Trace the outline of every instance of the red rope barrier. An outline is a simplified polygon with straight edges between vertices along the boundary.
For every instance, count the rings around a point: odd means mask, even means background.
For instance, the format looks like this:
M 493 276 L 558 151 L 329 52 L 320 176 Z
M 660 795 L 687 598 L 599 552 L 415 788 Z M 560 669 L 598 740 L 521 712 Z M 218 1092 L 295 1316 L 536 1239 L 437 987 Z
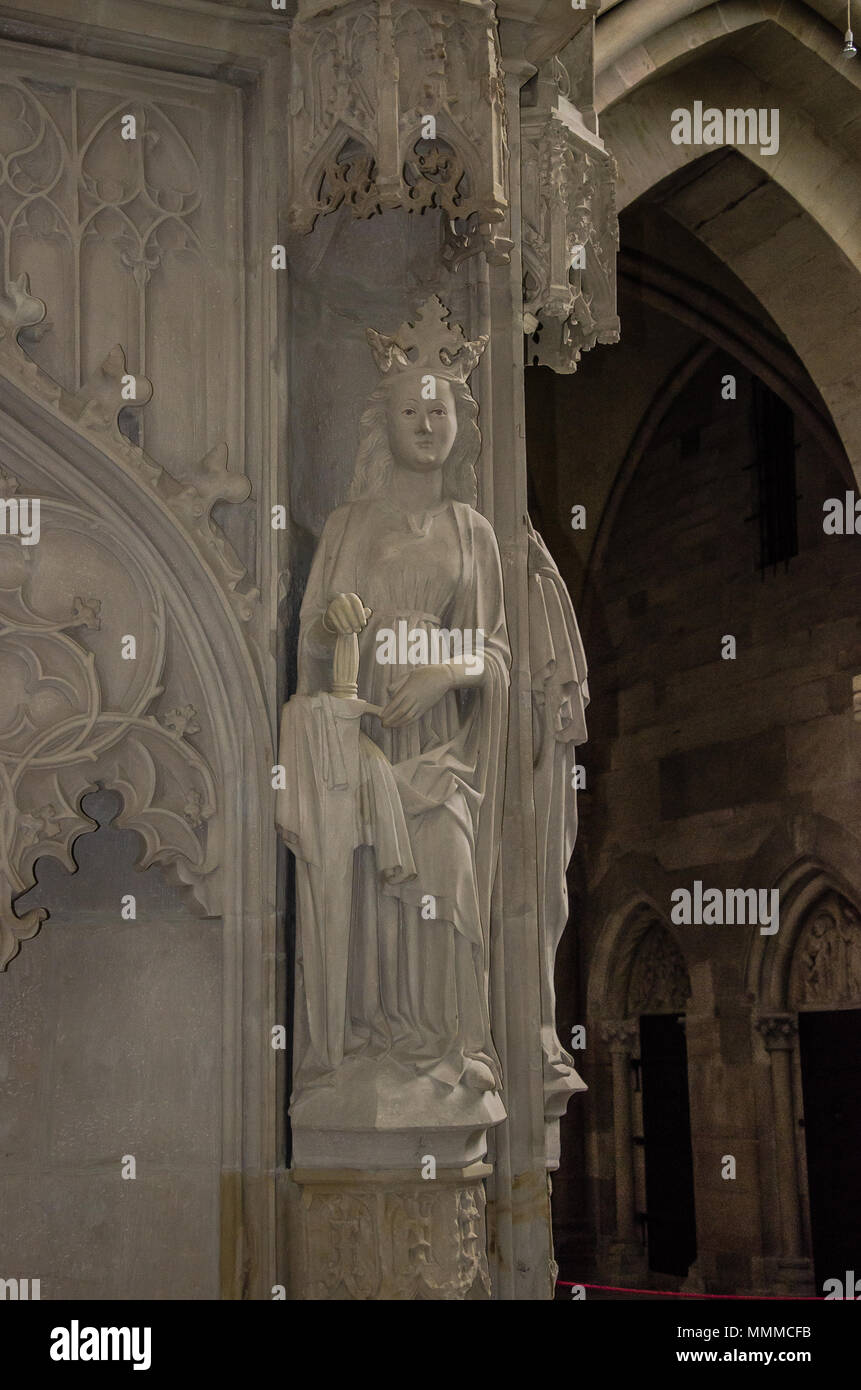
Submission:
M 694 1299 L 706 1299 L 756 1301 L 829 1301 L 817 1296 L 803 1296 L 731 1295 L 727 1294 L 715 1295 L 701 1293 L 627 1288 L 619 1286 L 608 1286 L 589 1284 L 570 1281 L 557 1280 L 557 1287 L 579 1287 L 595 1289 L 600 1291 L 625 1292 L 657 1297 L 676 1297 Z

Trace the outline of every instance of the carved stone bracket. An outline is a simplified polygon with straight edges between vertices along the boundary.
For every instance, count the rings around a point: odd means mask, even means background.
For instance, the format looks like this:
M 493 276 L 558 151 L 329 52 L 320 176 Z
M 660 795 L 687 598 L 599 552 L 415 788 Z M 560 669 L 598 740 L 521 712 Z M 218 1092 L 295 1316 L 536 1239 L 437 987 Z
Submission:
M 486 1253 L 484 1176 L 491 1170 L 484 1164 L 461 1170 L 440 1170 L 426 1181 L 414 1174 L 384 1174 L 349 1172 L 322 1173 L 293 1170 L 292 1179 L 302 1193 L 294 1209 L 305 1267 L 301 1287 L 302 1298 L 318 1300 L 441 1300 L 487 1300 L 491 1294 Z
M 772 1052 L 779 1050 L 791 1051 L 796 1043 L 798 1031 L 797 1017 L 790 1014 L 777 1014 L 760 1017 L 756 1023 L 756 1027 L 762 1036 L 767 1051 Z
M 243 502 L 251 493 L 251 483 L 246 475 L 227 469 L 227 444 L 216 444 L 185 480 L 179 481 L 124 435 L 118 423 L 121 410 L 142 407 L 153 395 L 152 383 L 143 376 L 134 377 L 134 399 L 123 399 L 123 384 L 132 380 L 127 373 L 125 354 L 120 344 L 113 347 L 99 368 L 77 393 L 67 392 L 29 357 L 18 336 L 32 330 L 46 318 L 46 303 L 31 295 L 27 274 L 0 287 L 0 372 L 34 399 L 87 437 L 120 466 L 130 469 L 139 480 L 166 505 L 184 531 L 189 542 L 211 568 L 240 620 L 251 619 L 259 594 L 251 585 L 245 567 L 210 514 L 217 501 Z
M 421 213 L 434 206 L 444 211 L 448 225 L 446 259 L 453 263 L 482 250 L 492 263 L 507 262 L 512 243 L 494 231 L 507 211 L 505 110 L 494 7 L 488 0 L 303 0 L 291 33 L 293 94 L 290 113 L 289 224 L 293 230 L 309 233 L 318 217 L 347 204 L 360 219 L 396 207 Z
M 614 343 L 619 340 L 619 320 L 616 310 L 616 257 L 618 250 L 618 225 L 614 191 L 615 163 L 598 136 L 590 131 L 566 95 L 564 71 L 557 62 L 543 69 L 535 85 L 535 104 L 521 109 L 523 215 L 524 329 L 530 336 L 530 358 L 560 373 L 573 373 L 582 353 L 598 343 Z
M 638 1045 L 639 1039 L 639 1030 L 637 1020 L 629 1019 L 628 1020 L 608 1021 L 601 1025 L 601 1033 L 604 1040 L 608 1045 L 611 1053 L 623 1053 L 629 1055 L 633 1055 Z

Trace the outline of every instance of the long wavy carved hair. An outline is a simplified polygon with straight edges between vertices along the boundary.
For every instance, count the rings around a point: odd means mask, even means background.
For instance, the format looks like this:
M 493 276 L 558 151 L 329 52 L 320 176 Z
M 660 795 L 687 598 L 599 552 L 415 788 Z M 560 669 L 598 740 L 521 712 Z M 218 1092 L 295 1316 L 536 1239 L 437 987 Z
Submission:
M 395 463 L 389 447 L 386 406 L 388 380 L 384 380 L 370 396 L 360 421 L 360 437 L 350 495 L 351 500 L 383 496 L 387 492 Z M 477 423 L 478 405 L 464 382 L 450 381 L 456 409 L 457 434 L 448 458 L 443 466 L 443 496 L 475 506 L 477 498 L 477 483 L 475 467 L 480 453 L 481 438 Z

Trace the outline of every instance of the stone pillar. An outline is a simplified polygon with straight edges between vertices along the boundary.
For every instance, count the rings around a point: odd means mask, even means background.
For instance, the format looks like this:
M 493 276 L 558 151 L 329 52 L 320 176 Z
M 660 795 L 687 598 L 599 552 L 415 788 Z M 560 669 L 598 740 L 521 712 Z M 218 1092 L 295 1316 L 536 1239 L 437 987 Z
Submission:
M 633 1150 L 633 1132 L 630 1076 L 632 1059 L 638 1040 L 638 1025 L 635 1019 L 605 1023 L 602 1027 L 602 1034 L 609 1046 L 612 1062 L 615 1173 L 616 1195 L 616 1231 L 609 1249 L 611 1277 L 618 1280 L 639 1275 L 642 1265 L 642 1247 L 637 1235 L 635 1219 L 635 1192 Z
M 632 1242 L 635 1237 L 634 1206 L 634 1179 L 632 1145 L 632 1123 L 630 1089 L 630 1065 L 636 1038 L 636 1024 L 630 1021 L 605 1025 L 603 1030 L 605 1039 L 609 1044 L 612 1061 L 615 1165 L 616 1177 L 616 1236 L 619 1241 Z
M 288 212 L 294 334 L 300 321 L 316 344 L 312 381 L 306 351 L 294 354 L 291 388 L 303 410 L 296 457 L 314 456 L 303 477 L 314 504 L 298 522 L 316 536 L 331 506 L 344 500 L 350 479 L 338 474 L 371 386 L 357 325 L 373 327 L 377 350 L 395 352 L 379 369 L 403 368 L 406 339 L 387 336 L 404 312 L 413 330 L 417 301 L 437 293 L 470 340 L 482 443 L 477 507 L 496 531 L 512 665 L 504 753 L 493 765 L 505 768 L 498 862 L 492 898 L 488 985 L 492 1036 L 502 1069 L 502 1091 L 475 1091 L 468 1104 L 440 1103 L 430 1077 L 398 1079 L 385 1058 L 365 1070 L 359 1087 L 336 1059 L 333 1083 L 295 1087 L 290 1109 L 294 1142 L 289 1196 L 294 1250 L 303 1249 L 301 1278 L 291 1274 L 297 1298 L 480 1298 L 488 1295 L 483 1178 L 488 1177 L 490 1269 L 496 1298 L 551 1298 L 554 1272 L 546 1166 L 542 1050 L 541 966 L 538 923 L 527 564 L 528 538 L 523 380 L 523 290 L 519 104 L 522 84 L 592 15 L 561 4 L 552 26 L 521 0 L 504 6 L 502 59 L 496 7 L 488 0 L 301 0 L 291 32 L 292 75 Z M 302 998 L 310 955 L 298 969 L 296 1059 L 307 1050 Z M 350 899 L 349 861 L 344 858 L 325 887 Z M 578 165 L 570 174 L 581 204 L 584 170 Z M 441 360 L 449 369 L 461 346 Z
M 792 1062 L 798 1034 L 797 1018 L 789 1014 L 776 1014 L 761 1017 L 755 1026 L 762 1036 L 769 1058 L 771 1077 L 777 1186 L 780 1217 L 780 1254 L 778 1260 L 778 1280 L 789 1291 L 807 1291 L 810 1281 L 810 1261 L 803 1257 L 795 1140 L 795 1120 L 792 1078 Z

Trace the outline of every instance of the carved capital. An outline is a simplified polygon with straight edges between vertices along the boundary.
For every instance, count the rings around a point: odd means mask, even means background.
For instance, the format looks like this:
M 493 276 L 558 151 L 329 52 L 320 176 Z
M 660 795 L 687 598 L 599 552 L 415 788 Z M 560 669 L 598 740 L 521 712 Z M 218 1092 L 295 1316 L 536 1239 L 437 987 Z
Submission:
M 318 217 L 346 204 L 361 219 L 394 207 L 421 213 L 434 206 L 446 214 L 449 232 L 446 259 L 454 263 L 482 250 L 491 262 L 506 261 L 512 244 L 497 233 L 507 211 L 505 103 L 494 6 L 487 0 L 338 0 L 326 5 L 302 3 L 291 33 L 292 93 L 290 116 L 289 223 L 292 230 L 309 233 Z
M 792 1050 L 796 1042 L 798 1031 L 797 1019 L 794 1015 L 786 1014 L 775 1014 L 761 1017 L 756 1021 L 756 1027 L 762 1036 L 767 1050 L 770 1052 L 778 1050 Z
M 615 166 L 602 141 L 584 123 L 578 111 L 567 98 L 557 65 L 547 65 L 536 86 L 536 104 L 521 109 L 522 153 L 524 298 L 524 326 L 531 335 L 529 352 L 533 360 L 563 374 L 575 371 L 581 353 L 599 343 L 615 343 L 619 337 L 619 321 L 616 309 L 616 262 L 618 235 L 614 185 Z
M 639 1038 L 639 1032 L 637 1020 L 630 1020 L 607 1021 L 602 1024 L 601 1031 L 603 1039 L 609 1046 L 611 1053 L 630 1055 L 635 1051 Z

